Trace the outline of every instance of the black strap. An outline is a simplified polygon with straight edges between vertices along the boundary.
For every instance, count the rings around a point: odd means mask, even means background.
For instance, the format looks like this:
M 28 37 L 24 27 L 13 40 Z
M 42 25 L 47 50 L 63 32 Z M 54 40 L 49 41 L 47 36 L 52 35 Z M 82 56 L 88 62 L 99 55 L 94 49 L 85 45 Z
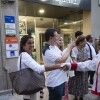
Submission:
M 90 58 L 88 59 L 92 60 L 92 51 L 90 46 L 87 42 L 86 44 L 88 45 L 90 52 Z

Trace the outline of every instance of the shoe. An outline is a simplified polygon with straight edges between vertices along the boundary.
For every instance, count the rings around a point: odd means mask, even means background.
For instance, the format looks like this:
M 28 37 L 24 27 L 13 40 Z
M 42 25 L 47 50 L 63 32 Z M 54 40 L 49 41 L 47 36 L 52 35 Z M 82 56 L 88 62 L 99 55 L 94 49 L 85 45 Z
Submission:
M 76 97 L 72 100 L 78 100 L 78 97 Z
M 83 100 L 83 97 L 80 97 L 79 100 Z
M 90 84 L 89 83 L 88 88 L 92 88 L 92 84 Z

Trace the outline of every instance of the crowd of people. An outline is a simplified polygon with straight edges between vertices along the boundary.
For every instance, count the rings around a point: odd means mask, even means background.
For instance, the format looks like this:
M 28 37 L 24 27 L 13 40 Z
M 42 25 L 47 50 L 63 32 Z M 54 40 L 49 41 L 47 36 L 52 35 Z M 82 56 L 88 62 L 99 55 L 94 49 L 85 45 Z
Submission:
M 68 45 L 64 47 L 64 41 L 63 36 L 59 35 L 56 29 L 47 29 L 45 32 L 45 37 L 46 43 L 43 49 L 42 53 L 43 61 L 44 65 L 41 65 L 36 62 L 32 57 L 32 53 L 34 48 L 34 38 L 28 35 L 26 35 L 21 38 L 20 47 L 20 55 L 18 59 L 18 70 L 20 66 L 19 67 L 20 60 L 21 58 L 21 65 L 23 69 L 28 68 L 30 68 L 35 71 L 39 73 L 42 73 L 46 71 L 46 86 L 48 90 L 49 94 L 49 100 L 69 100 L 68 94 L 70 94 L 74 96 L 74 99 L 72 100 L 87 100 L 89 99 L 84 99 L 85 95 L 88 94 L 88 87 L 94 86 L 93 87 L 92 89 L 96 88 L 95 87 L 96 82 L 98 86 L 99 87 L 96 87 L 98 92 L 94 91 L 91 92 L 95 95 L 98 95 L 100 98 L 100 76 L 100 68 L 96 66 L 99 66 L 100 66 L 100 62 L 99 65 L 98 64 L 99 59 L 100 61 L 100 58 L 98 54 L 97 56 L 94 48 L 92 44 L 93 42 L 93 37 L 90 35 L 84 36 L 83 32 L 79 31 L 75 32 L 75 36 L 76 40 L 75 41 L 71 41 Z M 29 95 L 24 95 L 23 98 L 25 100 L 40 100 L 39 93 L 38 91 L 37 93 Z M 100 42 L 98 45 L 100 51 Z M 98 71 L 98 75 L 96 79 L 96 74 Z M 98 84 L 97 82 L 97 78 L 99 79 Z M 96 58 L 94 57 L 98 57 L 98 62 Z M 95 78 L 94 75 L 94 73 L 95 74 Z M 94 78 L 94 82 L 93 80 Z M 88 81 L 89 79 L 89 83 Z

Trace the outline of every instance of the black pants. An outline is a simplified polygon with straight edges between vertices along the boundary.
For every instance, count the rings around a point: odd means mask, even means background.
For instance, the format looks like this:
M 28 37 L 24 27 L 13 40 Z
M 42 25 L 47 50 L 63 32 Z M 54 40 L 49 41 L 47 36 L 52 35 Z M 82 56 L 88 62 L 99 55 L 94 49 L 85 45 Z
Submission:
M 89 79 L 91 85 L 92 83 L 93 85 L 93 79 L 95 71 L 88 71 L 88 77 L 90 77 L 90 81 Z

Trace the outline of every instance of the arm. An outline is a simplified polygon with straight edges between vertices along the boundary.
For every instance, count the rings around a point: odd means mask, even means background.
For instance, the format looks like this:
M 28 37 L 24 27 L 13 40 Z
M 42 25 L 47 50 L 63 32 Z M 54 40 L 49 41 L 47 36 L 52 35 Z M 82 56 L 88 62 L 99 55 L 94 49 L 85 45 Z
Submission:
M 45 66 L 45 71 L 49 71 L 57 69 L 61 69 L 61 65 L 57 64 L 50 66 Z
M 88 61 L 75 63 L 71 63 L 71 70 L 84 71 L 95 71 L 96 69 L 96 63 L 92 60 L 93 61 L 89 60 Z
M 80 62 L 70 63 L 63 64 L 64 67 L 66 64 L 68 70 L 68 68 L 71 70 L 84 71 L 90 71 L 88 70 L 95 71 L 96 69 L 96 65 L 98 61 L 97 59 L 99 58 L 95 57 L 93 60 L 89 60 L 84 62 Z M 66 68 L 64 68 L 64 69 L 65 69 Z
M 40 73 L 46 71 L 50 71 L 56 69 L 60 69 L 61 68 L 60 65 L 56 65 L 46 66 L 38 64 L 28 53 L 24 53 L 23 55 L 22 53 L 22 61 L 27 67 L 32 69 L 32 70 L 37 72 Z
M 72 49 L 74 48 L 75 44 L 74 42 L 73 42 L 69 44 L 66 51 L 65 52 L 62 56 L 63 57 L 61 57 L 57 59 L 56 58 L 56 63 L 64 63 L 67 59 L 69 56 Z

